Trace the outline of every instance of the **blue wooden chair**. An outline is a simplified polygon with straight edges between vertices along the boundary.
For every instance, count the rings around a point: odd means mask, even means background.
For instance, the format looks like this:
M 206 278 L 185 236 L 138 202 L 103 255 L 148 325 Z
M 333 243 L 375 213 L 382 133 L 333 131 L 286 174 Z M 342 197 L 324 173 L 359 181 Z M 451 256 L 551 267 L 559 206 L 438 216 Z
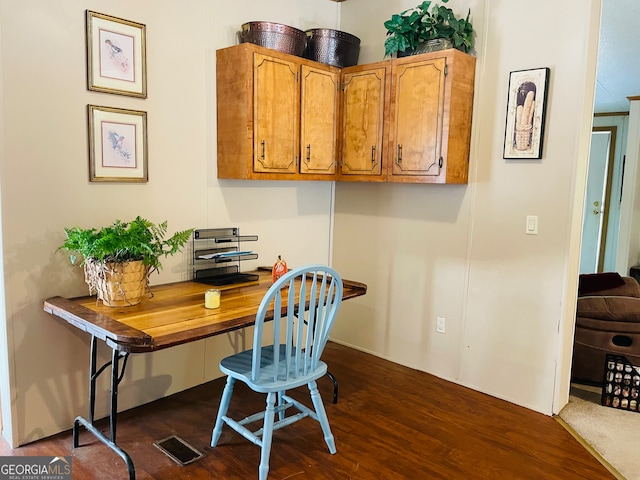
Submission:
M 212 436 L 211 446 L 215 447 L 219 440 L 224 422 L 250 441 L 262 447 L 258 479 L 267 480 L 273 431 L 292 424 L 305 417 L 311 417 L 320 423 L 330 454 L 336 453 L 335 443 L 316 381 L 327 373 L 327 365 L 320 359 L 342 300 L 343 284 L 339 274 L 331 268 L 319 264 L 291 270 L 272 285 L 263 298 L 258 310 L 255 325 L 253 349 L 224 358 L 220 363 L 220 371 L 228 375 Z M 265 410 L 238 421 L 228 417 L 227 413 L 236 379 L 242 381 L 254 391 L 267 394 Z M 307 384 L 314 410 L 287 395 L 285 391 Z M 270 308 L 282 314 L 274 314 L 273 335 L 264 334 L 264 322 L 271 319 Z M 245 425 L 263 420 L 262 428 L 252 432 Z M 296 308 L 296 298 L 307 299 L 306 313 L 301 300 L 300 307 Z M 294 407 L 298 412 L 287 417 L 286 409 Z

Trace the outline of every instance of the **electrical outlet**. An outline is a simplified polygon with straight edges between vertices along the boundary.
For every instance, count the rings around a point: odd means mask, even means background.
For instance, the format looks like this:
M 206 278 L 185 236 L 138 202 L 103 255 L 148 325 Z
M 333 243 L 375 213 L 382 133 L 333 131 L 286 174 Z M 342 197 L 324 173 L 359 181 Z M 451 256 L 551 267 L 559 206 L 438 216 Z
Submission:
M 445 325 L 446 321 L 445 317 L 439 316 L 437 316 L 436 323 L 436 332 L 444 334 L 445 332 Z

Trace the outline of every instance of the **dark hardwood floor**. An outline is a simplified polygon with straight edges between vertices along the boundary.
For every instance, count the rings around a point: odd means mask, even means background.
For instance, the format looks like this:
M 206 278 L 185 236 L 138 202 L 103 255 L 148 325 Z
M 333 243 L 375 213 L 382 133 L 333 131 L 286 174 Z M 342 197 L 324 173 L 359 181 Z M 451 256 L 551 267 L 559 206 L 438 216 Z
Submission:
M 323 357 L 340 382 L 339 403 L 331 403 L 332 385 L 328 378 L 320 379 L 319 384 L 336 442 L 337 454 L 329 455 L 317 422 L 306 419 L 274 433 L 270 464 L 270 479 L 377 479 L 460 479 L 531 480 L 610 479 L 615 478 L 554 419 L 437 378 L 330 342 Z M 260 449 L 226 426 L 218 448 L 209 447 L 211 432 L 224 382 L 223 378 L 122 413 L 118 416 L 118 443 L 133 457 L 137 479 L 256 479 Z M 72 455 L 73 479 L 128 479 L 126 467 L 120 457 L 82 429 L 80 447 L 73 450 L 70 431 L 11 450 L 4 441 L 0 441 L 0 455 Z M 206 457 L 181 467 L 153 446 L 153 442 L 173 434 L 177 435 L 204 453 Z M 238 381 L 229 413 L 237 418 L 263 409 L 263 396 L 253 393 Z M 292 393 L 309 405 L 306 388 Z M 98 423 L 106 432 L 108 425 L 103 420 Z

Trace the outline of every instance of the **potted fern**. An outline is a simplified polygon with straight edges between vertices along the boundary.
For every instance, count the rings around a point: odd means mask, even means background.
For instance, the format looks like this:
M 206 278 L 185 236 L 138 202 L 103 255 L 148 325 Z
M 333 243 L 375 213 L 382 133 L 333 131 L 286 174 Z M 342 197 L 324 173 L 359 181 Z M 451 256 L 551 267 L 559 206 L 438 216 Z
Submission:
M 149 276 L 162 268 L 161 258 L 178 253 L 191 237 L 193 229 L 180 231 L 167 238 L 167 221 L 155 224 L 139 216 L 129 222 L 115 221 L 110 225 L 100 229 L 73 227 L 64 229 L 67 237 L 59 248 L 70 253 L 69 258 L 72 264 L 78 264 L 83 267 L 90 295 L 96 293 L 106 306 L 125 306 L 138 304 L 149 289 Z
M 474 44 L 473 27 L 469 20 L 470 8 L 466 18 L 458 18 L 450 8 L 440 5 L 431 6 L 432 2 L 428 0 L 415 7 L 394 15 L 384 23 L 387 33 L 387 37 L 385 41 L 385 56 L 397 55 L 402 56 L 413 53 L 423 53 L 437 49 L 425 48 L 426 42 L 439 41 L 444 46 L 439 49 L 452 47 L 467 53 L 472 49 Z M 450 0 L 440 0 L 445 4 Z

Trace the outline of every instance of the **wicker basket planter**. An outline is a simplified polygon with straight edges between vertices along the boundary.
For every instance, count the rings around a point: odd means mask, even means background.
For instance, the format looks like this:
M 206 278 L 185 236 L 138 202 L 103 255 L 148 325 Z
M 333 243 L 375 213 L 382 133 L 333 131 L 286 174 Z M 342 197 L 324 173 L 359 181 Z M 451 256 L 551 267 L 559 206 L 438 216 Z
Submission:
M 93 260 L 84 264 L 85 280 L 89 286 L 90 294 L 97 293 L 98 299 L 102 300 L 105 306 L 116 307 L 131 306 L 140 303 L 145 294 L 149 293 L 148 281 L 149 267 L 144 265 L 142 261 L 135 261 L 119 263 L 104 263 Z
M 99 229 L 93 228 L 65 227 L 66 239 L 59 248 L 68 252 L 70 262 L 84 267 L 85 280 L 89 287 L 89 295 L 96 293 L 106 306 L 121 307 L 138 304 L 149 290 L 148 283 L 149 275 L 155 271 L 159 271 L 162 265 L 160 259 L 177 253 L 190 240 L 193 229 L 179 231 L 167 237 L 167 221 L 157 224 L 138 216 L 128 223 L 118 219 L 110 224 Z

